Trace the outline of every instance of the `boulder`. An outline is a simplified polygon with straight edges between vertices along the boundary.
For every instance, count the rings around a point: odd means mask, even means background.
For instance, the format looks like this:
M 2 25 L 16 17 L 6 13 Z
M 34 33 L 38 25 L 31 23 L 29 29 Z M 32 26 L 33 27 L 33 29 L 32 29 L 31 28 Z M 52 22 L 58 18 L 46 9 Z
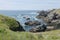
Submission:
M 35 26 L 42 24 L 38 21 L 28 21 L 24 23 L 26 24 L 24 25 Z

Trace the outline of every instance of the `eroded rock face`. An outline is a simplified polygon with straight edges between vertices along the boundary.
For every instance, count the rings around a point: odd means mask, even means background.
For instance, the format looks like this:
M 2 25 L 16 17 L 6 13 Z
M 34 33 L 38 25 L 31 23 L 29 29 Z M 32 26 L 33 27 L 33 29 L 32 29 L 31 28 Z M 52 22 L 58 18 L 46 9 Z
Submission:
M 38 19 L 42 18 L 47 24 L 49 26 L 54 26 L 55 28 L 55 30 L 60 22 L 60 10 L 52 10 L 48 12 L 47 13 L 42 11 L 42 14 L 41 11 L 37 17 Z M 45 13 L 47 16 L 45 18 Z M 40 15 L 43 14 L 42 16 Z

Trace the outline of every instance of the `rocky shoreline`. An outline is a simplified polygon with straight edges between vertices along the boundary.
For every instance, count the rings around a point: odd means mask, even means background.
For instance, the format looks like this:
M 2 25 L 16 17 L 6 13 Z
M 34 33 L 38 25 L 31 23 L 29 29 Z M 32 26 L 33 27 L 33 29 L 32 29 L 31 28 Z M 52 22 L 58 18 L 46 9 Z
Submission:
M 41 26 L 41 22 L 37 21 L 31 21 L 25 22 L 25 25 L 27 25 L 31 27 L 33 26 L 37 26 L 32 28 L 28 31 L 31 32 L 37 32 L 48 31 L 53 30 L 60 29 L 60 9 L 52 9 L 54 10 L 44 11 L 44 10 L 37 12 L 39 14 L 35 17 L 40 20 L 40 19 L 44 19 L 42 20 L 48 25 L 43 24 L 41 27 L 40 24 Z M 14 31 L 25 31 L 25 30 L 21 24 L 17 21 L 16 21 L 19 25 L 20 26 L 14 29 L 15 28 L 11 29 L 13 28 L 9 28 Z M 26 18 L 29 20 L 30 20 L 30 18 Z
M 36 17 L 39 19 L 41 18 L 47 23 L 47 27 L 53 27 L 53 29 L 60 29 L 59 25 L 60 27 L 60 9 L 52 9 L 54 10 L 46 11 L 42 10 L 42 11 L 38 13 L 40 14 Z
M 34 20 L 32 21 L 33 20 L 29 20 L 31 19 L 29 18 L 26 19 L 31 21 L 29 21 L 25 22 L 24 24 L 29 26 L 32 27 L 34 28 L 32 28 L 28 31 L 31 32 L 39 32 L 52 30 L 60 29 L 60 9 L 52 9 L 54 10 L 44 11 L 44 10 L 36 12 L 39 14 L 35 17 L 40 20 L 41 19 L 44 21 L 42 25 L 41 22 L 39 22 L 38 20 Z M 16 20 L 16 24 L 18 24 L 18 27 L 14 27 L 13 25 L 13 27 L 9 27 L 10 30 L 15 31 L 25 31 L 25 29 L 24 29 L 22 24 L 21 26 L 21 23 L 17 21 Z M 44 23 L 45 21 L 46 25 Z M 32 26 L 36 26 L 34 27 Z M 11 25 L 10 24 L 10 26 L 11 26 Z

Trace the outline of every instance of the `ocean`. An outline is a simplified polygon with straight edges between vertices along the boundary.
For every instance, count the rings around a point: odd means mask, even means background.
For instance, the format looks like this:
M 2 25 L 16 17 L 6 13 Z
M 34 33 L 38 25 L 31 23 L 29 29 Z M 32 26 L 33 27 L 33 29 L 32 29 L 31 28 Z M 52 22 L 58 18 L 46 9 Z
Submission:
M 19 19 L 22 18 L 20 17 L 25 15 L 32 16 L 36 16 L 37 15 L 37 11 L 35 10 L 20 10 L 22 11 L 16 10 L 0 10 L 0 14 L 5 15 L 11 17 L 12 17 L 19 21 Z

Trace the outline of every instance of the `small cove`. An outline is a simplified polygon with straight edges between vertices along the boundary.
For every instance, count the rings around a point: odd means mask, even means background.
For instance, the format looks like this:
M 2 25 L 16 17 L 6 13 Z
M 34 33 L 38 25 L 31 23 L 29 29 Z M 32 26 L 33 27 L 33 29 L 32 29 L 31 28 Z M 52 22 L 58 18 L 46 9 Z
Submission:
M 41 19 L 39 20 L 36 18 L 37 14 L 38 16 L 37 11 L 30 11 L 32 10 L 28 11 L 10 11 L 4 10 L 6 11 L 0 11 L 0 15 L 1 14 L 12 17 L 16 19 L 16 20 L 20 22 L 20 23 L 26 31 L 28 31 L 32 28 L 36 26 L 27 26 L 23 24 L 27 21 L 28 20 L 26 20 L 22 17 L 26 16 L 30 17 L 30 19 L 34 21 L 35 20 L 37 20 L 41 22 L 41 25 L 44 24 L 43 20 Z

